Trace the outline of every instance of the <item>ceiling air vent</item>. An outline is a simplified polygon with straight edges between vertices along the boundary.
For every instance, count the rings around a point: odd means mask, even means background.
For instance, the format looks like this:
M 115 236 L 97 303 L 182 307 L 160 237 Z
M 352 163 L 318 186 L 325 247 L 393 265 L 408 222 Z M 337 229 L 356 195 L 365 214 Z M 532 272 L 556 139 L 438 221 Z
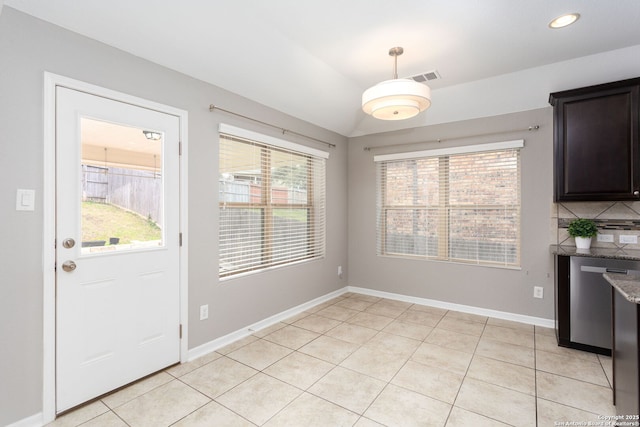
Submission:
M 424 82 L 436 80 L 442 78 L 437 70 L 433 70 L 427 72 L 409 77 L 409 79 L 412 79 L 417 82 L 424 83 Z

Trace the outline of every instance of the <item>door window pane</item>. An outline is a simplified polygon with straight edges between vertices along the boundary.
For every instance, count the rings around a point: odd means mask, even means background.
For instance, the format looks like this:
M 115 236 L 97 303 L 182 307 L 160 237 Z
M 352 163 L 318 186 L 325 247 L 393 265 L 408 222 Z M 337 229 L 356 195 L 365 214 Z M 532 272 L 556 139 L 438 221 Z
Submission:
M 111 123 L 90 118 L 81 118 L 81 138 L 82 144 L 81 157 L 82 177 L 81 218 L 82 254 L 108 253 L 115 251 L 163 247 L 163 193 L 162 160 L 163 136 L 162 132 Z

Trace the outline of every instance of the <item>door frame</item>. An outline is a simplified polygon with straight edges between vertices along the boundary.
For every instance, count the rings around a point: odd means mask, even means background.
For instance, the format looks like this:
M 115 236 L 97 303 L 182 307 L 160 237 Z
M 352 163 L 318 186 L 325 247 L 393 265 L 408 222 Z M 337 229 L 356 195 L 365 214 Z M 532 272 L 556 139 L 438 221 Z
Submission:
M 180 362 L 186 362 L 188 354 L 188 225 L 187 216 L 188 196 L 187 175 L 188 145 L 187 140 L 188 118 L 187 111 L 158 103 L 45 71 L 44 82 L 43 117 L 44 121 L 43 150 L 43 309 L 43 359 L 42 416 L 44 425 L 52 421 L 56 418 L 56 368 L 55 350 L 56 338 L 56 277 L 55 273 L 56 191 L 55 181 L 56 171 L 55 143 L 56 139 L 56 87 L 60 86 L 172 115 L 179 118 L 179 134 L 181 145 L 180 166 L 179 228 L 182 236 L 179 254 L 180 322 L 182 326 L 182 335 L 180 345 Z

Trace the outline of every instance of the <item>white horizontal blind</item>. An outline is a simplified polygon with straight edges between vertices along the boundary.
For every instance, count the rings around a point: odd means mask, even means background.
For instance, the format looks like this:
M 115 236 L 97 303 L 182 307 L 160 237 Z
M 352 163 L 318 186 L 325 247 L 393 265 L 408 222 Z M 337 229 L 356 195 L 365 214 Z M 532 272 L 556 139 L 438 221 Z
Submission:
M 220 277 L 321 257 L 325 255 L 325 158 L 291 149 L 296 146 L 288 141 L 285 148 L 235 135 L 220 133 L 219 192 L 219 273 Z
M 445 154 L 441 151 L 430 157 L 426 151 L 422 156 L 409 155 L 404 158 L 388 160 L 377 158 L 378 220 L 377 254 L 415 257 L 495 266 L 516 267 L 520 265 L 520 149 L 516 148 L 504 148 L 480 151 Z

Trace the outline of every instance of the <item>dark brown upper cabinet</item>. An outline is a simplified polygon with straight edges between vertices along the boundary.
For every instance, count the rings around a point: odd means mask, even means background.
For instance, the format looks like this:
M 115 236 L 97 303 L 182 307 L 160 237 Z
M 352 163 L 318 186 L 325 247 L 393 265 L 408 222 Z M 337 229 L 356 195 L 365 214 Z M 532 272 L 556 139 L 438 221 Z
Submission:
M 552 93 L 549 100 L 554 109 L 554 200 L 561 201 L 640 200 L 640 140 L 639 133 L 640 111 L 639 107 L 640 77 L 616 82 Z

